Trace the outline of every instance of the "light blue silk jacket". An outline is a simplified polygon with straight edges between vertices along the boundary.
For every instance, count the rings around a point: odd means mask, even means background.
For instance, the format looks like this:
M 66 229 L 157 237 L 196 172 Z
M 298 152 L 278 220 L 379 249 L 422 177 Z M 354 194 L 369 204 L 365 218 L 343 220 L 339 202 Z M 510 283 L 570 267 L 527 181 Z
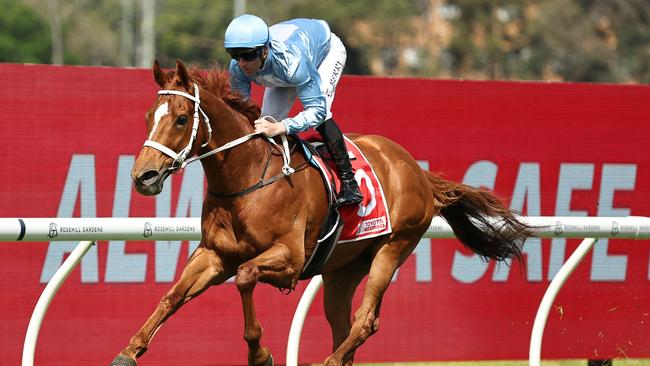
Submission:
M 229 67 L 231 88 L 241 93 L 246 99 L 250 98 L 251 82 L 267 87 L 295 87 L 299 99 L 305 109 L 296 116 L 282 120 L 290 134 L 301 132 L 319 125 L 323 122 L 327 114 L 327 103 L 325 94 L 321 87 L 321 81 L 318 68 L 330 50 L 330 29 L 325 21 L 310 19 L 294 19 L 274 25 L 269 28 L 271 41 L 268 47 L 269 53 L 262 68 L 253 77 L 248 77 L 240 68 L 236 60 L 231 60 Z

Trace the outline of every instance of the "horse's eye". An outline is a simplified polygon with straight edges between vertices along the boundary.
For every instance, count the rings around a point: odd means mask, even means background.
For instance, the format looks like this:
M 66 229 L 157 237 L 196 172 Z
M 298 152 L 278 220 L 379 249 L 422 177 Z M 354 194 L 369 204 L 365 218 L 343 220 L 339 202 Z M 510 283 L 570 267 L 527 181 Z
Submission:
M 185 125 L 187 122 L 187 116 L 183 115 L 177 117 L 176 122 L 179 125 Z

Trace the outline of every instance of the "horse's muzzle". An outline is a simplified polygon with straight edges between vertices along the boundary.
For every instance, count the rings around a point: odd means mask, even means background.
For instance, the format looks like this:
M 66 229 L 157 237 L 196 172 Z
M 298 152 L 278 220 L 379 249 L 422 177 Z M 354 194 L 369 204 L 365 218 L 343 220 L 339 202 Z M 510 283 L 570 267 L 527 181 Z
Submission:
M 168 174 L 163 173 L 163 174 L 155 170 L 147 170 L 143 172 L 134 173 L 132 177 L 136 191 L 143 195 L 150 196 L 159 194 L 162 190 L 164 180 Z

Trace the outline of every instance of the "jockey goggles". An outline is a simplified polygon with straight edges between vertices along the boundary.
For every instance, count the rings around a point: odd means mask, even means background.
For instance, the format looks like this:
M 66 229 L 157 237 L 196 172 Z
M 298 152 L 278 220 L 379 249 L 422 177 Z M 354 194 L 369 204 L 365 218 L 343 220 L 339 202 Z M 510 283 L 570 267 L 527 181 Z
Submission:
M 263 47 L 258 47 L 253 49 L 243 49 L 239 48 L 227 49 L 227 51 L 230 55 L 233 60 L 237 61 L 242 60 L 248 62 L 252 61 L 261 56 L 262 52 L 261 52 Z

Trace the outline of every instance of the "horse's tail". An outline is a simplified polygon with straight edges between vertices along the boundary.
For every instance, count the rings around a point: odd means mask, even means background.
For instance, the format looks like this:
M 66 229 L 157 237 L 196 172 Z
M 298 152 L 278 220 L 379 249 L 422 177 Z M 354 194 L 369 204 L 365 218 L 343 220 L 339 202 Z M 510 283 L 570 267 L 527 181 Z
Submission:
M 517 219 L 513 211 L 503 204 L 498 197 L 486 189 L 473 187 L 465 184 L 452 182 L 428 172 L 428 177 L 431 187 L 435 203 L 438 207 L 440 215 L 444 217 L 451 227 L 458 240 L 467 247 L 484 258 L 489 258 L 501 261 L 510 258 L 516 258 L 519 262 L 523 260 L 521 249 L 526 238 L 533 235 L 533 228 Z

